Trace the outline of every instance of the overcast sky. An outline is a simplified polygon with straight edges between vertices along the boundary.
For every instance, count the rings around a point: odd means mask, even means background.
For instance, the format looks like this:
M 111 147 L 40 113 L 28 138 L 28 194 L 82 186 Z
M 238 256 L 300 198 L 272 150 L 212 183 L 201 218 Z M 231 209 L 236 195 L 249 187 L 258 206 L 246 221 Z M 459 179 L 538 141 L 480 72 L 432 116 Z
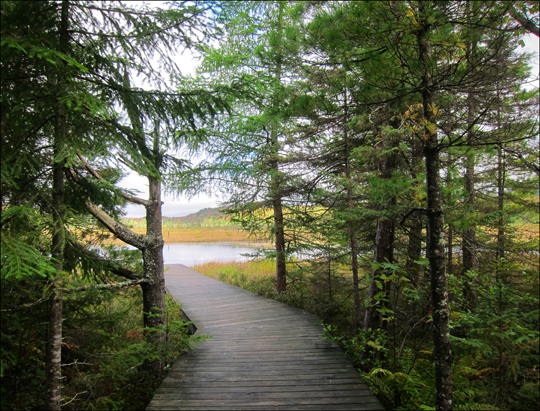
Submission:
M 171 217 L 176 216 L 184 216 L 198 211 L 204 208 L 213 207 L 217 207 L 221 198 L 201 194 L 191 199 L 182 196 L 174 198 L 169 195 L 163 195 L 162 200 L 164 203 L 162 210 L 162 215 Z M 143 198 L 148 198 L 148 184 L 146 178 L 136 175 L 132 173 L 121 181 L 119 185 L 124 188 L 140 190 L 139 196 Z M 525 50 L 529 52 L 535 52 L 536 56 L 533 60 L 533 74 L 539 72 L 539 59 L 540 47 L 539 38 L 533 35 L 528 35 L 525 39 Z M 190 57 L 189 53 L 185 53 L 177 58 L 177 62 L 184 75 L 195 73 L 197 62 Z M 128 204 L 125 208 L 127 217 L 145 217 L 145 211 L 143 206 L 132 204 Z

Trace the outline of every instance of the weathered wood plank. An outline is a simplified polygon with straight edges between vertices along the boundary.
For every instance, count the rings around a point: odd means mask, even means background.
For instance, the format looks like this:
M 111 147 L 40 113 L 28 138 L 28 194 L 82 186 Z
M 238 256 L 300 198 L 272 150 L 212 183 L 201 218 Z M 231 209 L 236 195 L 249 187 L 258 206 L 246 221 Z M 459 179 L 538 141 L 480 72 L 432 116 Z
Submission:
M 243 406 L 233 406 L 221 405 L 217 409 L 215 404 L 209 407 L 205 406 L 192 406 L 194 405 L 187 406 L 179 405 L 173 409 L 181 411 L 192 411 L 190 410 L 203 411 L 227 410 L 236 411 L 264 411 L 287 410 L 291 410 L 291 406 L 287 405 L 283 406 L 282 405 L 264 406 L 251 406 L 247 405 Z M 321 407 L 321 405 L 302 405 L 301 410 L 312 410 L 316 411 L 331 410 L 339 411 L 344 410 L 355 410 L 359 411 L 364 410 L 383 410 L 385 409 L 374 404 L 367 403 L 362 405 L 354 404 L 332 404 L 331 408 L 325 407 Z M 155 411 L 162 410 L 171 410 L 171 406 L 149 406 L 147 410 Z M 294 407 L 295 410 L 300 408 Z
M 319 392 L 330 391 L 357 390 L 361 389 L 364 390 L 368 388 L 366 384 L 358 384 L 354 383 L 328 384 L 287 385 L 285 388 L 279 385 L 268 385 L 264 384 L 258 385 L 253 384 L 242 386 L 235 386 L 214 384 L 211 386 L 204 385 L 194 386 L 187 386 L 182 389 L 182 394 L 202 394 L 226 392 L 226 393 L 239 392 L 261 392 L 265 393 L 282 392 L 305 392 L 311 392 L 315 391 Z M 169 388 L 177 388 L 180 386 L 164 382 L 158 389 L 156 393 L 170 394 Z
M 217 409 L 224 406 L 230 407 L 255 406 L 269 407 L 286 406 L 296 409 L 302 409 L 302 406 L 309 405 L 317 405 L 323 409 L 332 409 L 339 404 L 354 404 L 366 407 L 364 409 L 374 410 L 377 409 L 384 410 L 376 398 L 340 397 L 330 398 L 282 399 L 278 398 L 274 399 L 265 399 L 259 400 L 255 399 L 241 400 L 225 400 L 220 398 L 199 400 L 184 400 L 180 399 L 174 400 L 160 400 L 155 404 L 161 407 L 169 407 L 169 409 L 175 409 L 178 407 L 185 407 L 188 409 L 195 409 L 198 407 L 213 407 Z
M 323 328 L 316 316 L 224 283 L 208 278 L 182 265 L 172 265 L 166 274 L 166 283 L 168 291 L 181 302 L 183 311 L 197 325 L 197 334 L 210 334 L 213 338 L 207 340 L 194 352 L 181 358 L 174 364 L 148 406 L 147 410 L 253 410 L 280 409 L 319 410 L 323 409 L 342 410 L 383 410 L 381 405 L 335 343 L 323 337 Z

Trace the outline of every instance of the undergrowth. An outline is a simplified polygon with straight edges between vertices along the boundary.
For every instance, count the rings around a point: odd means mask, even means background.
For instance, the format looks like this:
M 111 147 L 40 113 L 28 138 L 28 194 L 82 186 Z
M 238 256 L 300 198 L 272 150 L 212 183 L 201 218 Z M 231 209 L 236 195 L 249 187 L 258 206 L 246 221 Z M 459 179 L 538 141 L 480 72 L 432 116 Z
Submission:
M 182 352 L 188 351 L 202 338 L 189 335 L 188 326 L 177 303 L 167 295 L 167 324 L 164 329 L 166 341 L 163 352 L 157 352 L 154 345 L 144 338 L 145 331 L 142 327 L 142 293 L 138 287 L 112 291 L 92 290 L 67 296 L 64 301 L 64 314 L 62 354 L 62 368 L 63 382 L 62 386 L 63 410 L 144 410 L 164 376 L 165 371 Z M 23 410 L 46 409 L 45 361 L 47 309 L 46 303 L 26 309 L 2 314 L 2 409 Z M 148 365 L 156 360 L 162 361 L 165 365 L 163 370 L 157 373 Z M 12 284 L 19 288 L 25 284 Z

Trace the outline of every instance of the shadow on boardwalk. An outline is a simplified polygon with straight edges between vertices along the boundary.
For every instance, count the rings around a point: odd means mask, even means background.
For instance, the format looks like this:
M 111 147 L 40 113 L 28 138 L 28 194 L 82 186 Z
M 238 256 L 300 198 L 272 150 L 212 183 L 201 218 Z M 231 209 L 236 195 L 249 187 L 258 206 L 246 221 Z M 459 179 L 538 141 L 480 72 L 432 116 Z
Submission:
M 182 304 L 182 309 L 197 326 L 197 334 L 207 334 L 213 337 L 202 344 L 192 353 L 182 357 L 174 364 L 148 406 L 147 410 L 385 410 L 334 341 L 322 339 L 323 332 L 319 319 L 313 315 L 205 276 L 183 265 L 171 265 L 166 274 L 166 285 L 169 292 Z

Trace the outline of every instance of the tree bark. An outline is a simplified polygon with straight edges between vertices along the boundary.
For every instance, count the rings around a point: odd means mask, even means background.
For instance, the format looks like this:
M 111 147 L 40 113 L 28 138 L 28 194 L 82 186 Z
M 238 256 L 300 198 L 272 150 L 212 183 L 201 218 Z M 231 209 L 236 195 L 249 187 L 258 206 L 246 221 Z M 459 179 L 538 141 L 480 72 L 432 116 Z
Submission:
M 64 192 L 64 177 L 66 161 L 64 157 L 59 159 L 66 142 L 66 105 L 61 101 L 65 94 L 65 75 L 61 71 L 57 77 L 57 102 L 53 148 L 54 146 L 53 171 L 52 213 L 53 225 L 51 256 L 54 261 L 56 274 L 51 283 L 50 312 L 49 335 L 47 349 L 47 400 L 49 410 L 59 411 L 61 407 L 61 388 L 62 384 L 61 361 L 62 329 L 63 294 L 63 267 L 65 239 L 64 234 L 65 201 Z M 68 30 L 69 2 L 64 0 L 61 5 L 61 18 L 59 31 L 60 37 L 60 49 L 67 54 L 69 38 Z
M 430 268 L 433 325 L 432 332 L 434 347 L 433 355 L 435 363 L 436 405 L 437 410 L 452 410 L 452 364 L 450 338 L 447 275 L 445 271 L 444 260 L 444 242 L 442 200 L 440 181 L 440 166 L 438 140 L 436 125 L 434 90 L 430 87 L 428 75 L 431 66 L 430 25 L 425 19 L 418 33 L 419 60 L 423 67 L 422 90 L 423 117 L 425 121 L 424 130 L 424 157 L 426 170 L 428 237 L 427 252 Z M 424 3 L 419 2 L 419 17 L 425 17 Z
M 61 404 L 61 346 L 62 338 L 63 282 L 62 273 L 63 269 L 64 231 L 63 222 L 65 213 L 64 196 L 64 175 L 65 159 L 53 163 L 53 224 L 52 247 L 51 255 L 55 263 L 56 274 L 51 283 L 51 296 L 49 300 L 50 314 L 49 333 L 47 357 L 48 405 L 49 410 L 60 410 Z M 60 103 L 57 112 L 55 130 L 54 155 L 55 159 L 62 149 L 65 126 L 65 105 Z
M 161 183 L 156 177 L 149 176 L 149 199 L 146 211 L 147 233 L 145 237 L 145 245 L 142 249 L 144 265 L 144 270 L 147 282 L 141 284 L 143 292 L 143 314 L 145 327 L 161 329 L 165 322 L 164 316 L 165 308 L 165 289 L 164 270 L 163 251 L 162 220 Z M 161 341 L 164 337 L 164 333 L 156 333 L 156 341 Z

